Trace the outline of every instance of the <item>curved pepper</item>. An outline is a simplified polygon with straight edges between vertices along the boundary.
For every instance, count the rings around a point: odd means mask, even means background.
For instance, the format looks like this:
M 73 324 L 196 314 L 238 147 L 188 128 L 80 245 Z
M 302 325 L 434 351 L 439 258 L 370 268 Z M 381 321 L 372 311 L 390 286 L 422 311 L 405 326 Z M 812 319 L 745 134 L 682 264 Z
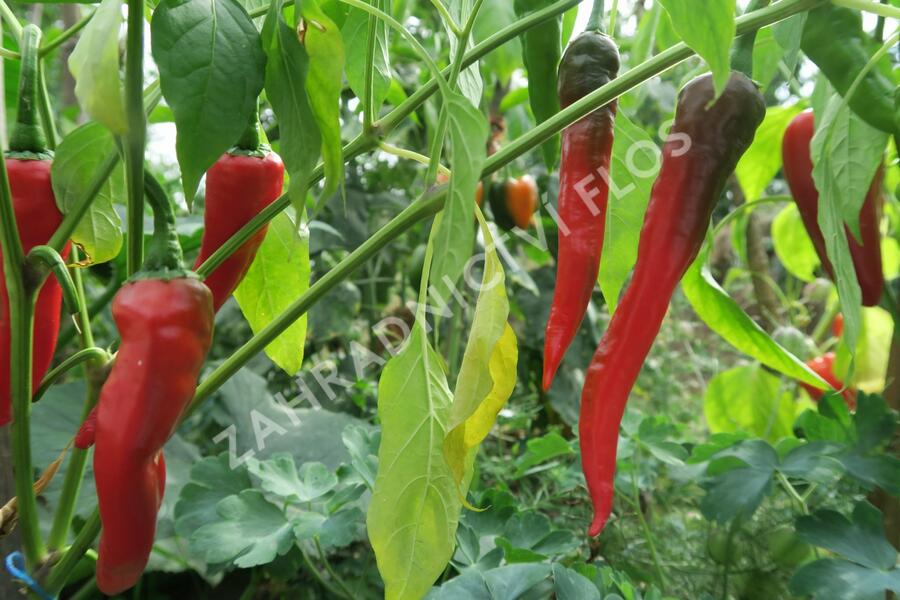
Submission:
M 50 177 L 52 152 L 47 151 L 36 108 L 37 90 L 37 50 L 41 32 L 32 25 L 26 27 L 23 33 L 23 61 L 19 94 L 19 107 L 6 163 L 16 223 L 23 249 L 26 255 L 33 247 L 46 244 L 62 222 L 63 216 L 56 203 Z M 32 377 L 32 389 L 36 389 L 49 368 L 55 351 L 60 322 L 62 290 L 54 276 L 45 281 L 38 294 L 34 311 Z M 0 427 L 11 421 L 10 374 L 10 331 L 8 299 L 2 262 L 0 262 Z M 61 254 L 64 260 L 68 257 L 70 246 L 68 243 Z
M 82 445 L 90 441 L 90 426 L 95 427 L 94 473 L 102 525 L 97 572 L 98 588 L 107 595 L 117 594 L 133 586 L 141 577 L 153 546 L 158 511 L 163 497 L 165 482 L 165 469 L 162 450 L 193 397 L 199 375 L 212 341 L 214 315 L 211 290 L 181 267 L 181 252 L 174 229 L 174 216 L 168 200 L 155 181 L 148 177 L 147 194 L 156 213 L 153 244 L 141 272 L 117 293 L 112 303 L 112 314 L 122 339 L 111 373 L 101 391 L 94 422 L 89 418 L 78 437 Z
M 545 333 L 543 388 L 549 390 L 554 376 L 586 313 L 597 280 L 605 231 L 609 185 L 609 168 L 613 142 L 616 102 L 611 102 L 566 128 L 563 132 L 558 209 L 559 217 L 559 246 L 557 264 L 556 286 Z M 619 70 L 619 54 L 613 40 L 596 30 L 584 32 L 569 45 L 562 60 L 559 72 L 559 94 L 561 106 L 566 107 L 613 79 Z
M 250 154 L 225 154 L 207 172 L 204 222 L 205 226 L 200 253 L 195 264 L 195 269 L 199 266 L 254 217 L 279 197 L 282 193 L 284 176 L 284 166 L 278 155 L 272 152 L 264 152 L 262 156 Z M 266 234 L 267 227 L 262 227 L 204 280 L 213 294 L 216 312 L 232 294 L 248 271 Z
M 785 133 L 782 147 L 785 178 L 797 205 L 803 222 L 825 271 L 834 280 L 833 267 L 827 255 L 823 234 L 818 223 L 819 195 L 814 183 L 810 144 L 814 134 L 814 116 L 812 111 L 805 111 L 793 119 Z M 861 241 L 856 240 L 849 229 L 845 227 L 849 248 L 862 294 L 863 306 L 874 306 L 879 303 L 884 287 L 884 280 L 879 229 L 881 205 L 883 201 L 882 190 L 883 168 L 879 167 L 860 212 L 860 223 Z
M 738 161 L 749 146 L 765 114 L 765 101 L 751 80 L 739 73 L 733 73 L 721 97 L 707 109 L 714 96 L 713 80 L 709 74 L 693 79 L 680 92 L 673 127 L 664 148 L 660 173 L 653 187 L 641 233 L 634 275 L 596 351 L 586 375 L 581 401 L 579 427 L 583 469 L 594 507 L 594 517 L 589 529 L 590 535 L 599 535 L 612 510 L 618 431 L 628 397 L 665 316 L 674 289 L 700 250 L 714 209 Z
M 525 230 L 531 226 L 533 214 L 537 210 L 539 202 L 539 193 L 537 184 L 534 178 L 529 175 L 525 175 L 517 179 L 511 179 L 490 184 L 488 196 L 495 223 L 504 230 L 510 230 L 516 227 Z

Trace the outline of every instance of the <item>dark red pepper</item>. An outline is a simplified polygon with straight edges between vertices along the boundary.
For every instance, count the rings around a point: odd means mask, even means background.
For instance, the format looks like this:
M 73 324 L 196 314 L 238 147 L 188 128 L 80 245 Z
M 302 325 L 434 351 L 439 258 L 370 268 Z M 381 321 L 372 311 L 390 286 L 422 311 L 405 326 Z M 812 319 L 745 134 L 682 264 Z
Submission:
M 818 213 L 819 195 L 814 183 L 810 144 L 815 132 L 813 111 L 804 111 L 792 120 L 785 133 L 782 147 L 783 153 L 784 175 L 800 213 L 802 220 L 824 269 L 830 278 L 834 278 L 833 267 L 827 255 L 823 234 L 818 223 Z M 848 228 L 845 228 L 848 244 L 862 294 L 863 306 L 876 306 L 879 302 L 883 291 L 884 283 L 879 227 L 881 206 L 883 202 L 882 190 L 883 168 L 879 167 L 860 212 L 860 223 L 861 241 L 857 241 Z
M 222 156 L 207 172 L 204 223 L 204 231 L 200 253 L 195 264 L 195 269 L 199 266 L 254 217 L 282 194 L 284 175 L 284 166 L 278 155 L 260 146 L 258 138 L 251 137 L 251 141 Z M 212 292 L 216 312 L 227 301 L 247 273 L 266 234 L 267 226 L 259 230 L 204 280 Z M 250 128 L 257 128 L 255 115 Z
M 168 200 L 155 181 L 148 177 L 147 194 L 156 213 L 153 244 L 141 272 L 117 293 L 112 304 L 112 313 L 122 339 L 111 374 L 102 389 L 96 411 L 95 424 L 89 418 L 79 435 L 81 446 L 90 442 L 90 426 L 95 426 L 94 473 L 102 525 L 97 571 L 98 588 L 107 595 L 117 594 L 133 586 L 140 578 L 152 551 L 158 511 L 164 494 L 165 468 L 162 450 L 192 399 L 200 373 L 212 340 L 214 314 L 211 290 L 181 266 L 181 251 L 174 229 L 174 216 Z
M 587 372 L 582 395 L 579 428 L 583 470 L 594 507 L 594 517 L 589 529 L 590 535 L 598 535 L 603 528 L 612 510 L 618 431 L 628 397 L 665 316 L 674 289 L 699 252 L 710 224 L 711 215 L 738 161 L 749 146 L 765 114 L 765 102 L 753 82 L 742 74 L 734 72 L 720 98 L 708 108 L 714 97 L 713 78 L 708 74 L 693 79 L 680 92 L 673 127 L 663 150 L 661 171 L 653 187 L 641 233 L 637 260 L 632 279 L 600 343 Z
M 37 47 L 41 33 L 35 26 L 27 26 L 23 32 L 23 55 L 17 117 L 5 162 L 8 174 L 16 223 L 23 249 L 26 254 L 36 246 L 46 244 L 62 222 L 63 216 L 56 203 L 50 177 L 52 153 L 47 150 L 37 111 Z M 34 314 L 32 378 L 32 389 L 36 389 L 50 366 L 55 350 L 60 323 L 62 292 L 57 280 L 51 276 L 43 284 L 37 296 Z M 0 261 L 0 427 L 11 421 L 10 376 L 10 331 L 8 299 L 2 263 Z M 61 254 L 64 260 L 68 257 L 70 247 L 68 243 Z
M 563 130 L 558 208 L 559 218 L 559 246 L 557 264 L 556 286 L 545 333 L 543 389 L 549 389 L 556 372 L 584 317 L 597 281 L 605 230 L 609 185 L 609 168 L 613 141 L 616 104 L 614 100 Z M 559 70 L 559 96 L 561 107 L 566 107 L 615 78 L 619 68 L 619 55 L 615 42 L 595 28 L 582 34 L 570 43 L 562 59 Z

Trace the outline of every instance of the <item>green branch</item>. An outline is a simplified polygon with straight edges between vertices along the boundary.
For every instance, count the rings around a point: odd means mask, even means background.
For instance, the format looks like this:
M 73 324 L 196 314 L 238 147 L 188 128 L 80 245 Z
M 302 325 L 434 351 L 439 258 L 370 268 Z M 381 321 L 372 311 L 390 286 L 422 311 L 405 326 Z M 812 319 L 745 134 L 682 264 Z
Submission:
M 900 8 L 886 4 L 882 4 L 878 2 L 874 2 L 867 0 L 832 0 L 832 4 L 864 12 L 868 12 L 885 18 L 900 19 Z
M 39 54 L 42 58 L 63 44 L 87 25 L 94 16 L 96 11 L 92 11 L 77 22 L 41 47 Z
M 143 258 L 144 184 L 144 154 L 146 139 L 146 125 L 143 100 L 143 68 L 144 0 L 128 0 L 127 36 L 125 70 L 125 108 L 128 131 L 124 138 L 125 173 L 127 193 L 127 231 L 126 242 L 127 276 L 132 275 L 139 269 Z
M 81 302 L 66 264 L 58 252 L 50 246 L 46 245 L 33 247 L 26 258 L 24 271 L 27 285 L 33 286 L 35 294 L 41 288 L 48 273 L 52 272 L 56 278 L 62 290 L 64 303 L 70 314 L 78 314 L 81 309 Z
M 99 512 L 95 509 L 76 537 L 73 543 L 50 572 L 45 587 L 46 591 L 53 595 L 57 595 L 65 585 L 69 577 L 85 553 L 89 550 L 101 529 L 101 522 Z
M 111 355 L 104 349 L 95 347 L 91 347 L 80 350 L 65 360 L 46 374 L 37 390 L 34 392 L 33 402 L 38 402 L 50 387 L 66 373 L 77 366 L 89 361 L 98 361 L 102 363 L 106 363 L 111 359 Z
M 373 117 L 376 113 L 374 97 L 374 88 L 375 58 L 377 28 L 378 22 L 376 17 L 370 14 L 368 18 L 367 35 L 366 59 L 365 63 L 366 67 L 363 100 L 363 132 L 370 132 L 372 127 Z

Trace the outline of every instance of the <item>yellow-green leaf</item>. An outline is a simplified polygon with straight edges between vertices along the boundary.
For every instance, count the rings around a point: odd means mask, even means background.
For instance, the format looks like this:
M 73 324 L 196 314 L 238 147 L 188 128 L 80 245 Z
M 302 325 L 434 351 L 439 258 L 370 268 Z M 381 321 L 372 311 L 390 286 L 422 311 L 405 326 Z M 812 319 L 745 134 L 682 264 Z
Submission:
M 385 587 L 385 600 L 419 600 L 425 595 L 444 570 L 453 553 L 461 503 L 457 488 L 443 454 L 442 448 L 450 412 L 451 396 L 441 364 L 441 359 L 430 345 L 421 319 L 414 324 L 407 344 L 384 368 L 378 389 L 378 413 L 382 426 L 378 473 L 367 517 L 368 534 Z
M 235 292 L 235 297 L 253 332 L 257 333 L 269 324 L 303 293 L 308 289 L 310 276 L 309 235 L 306 227 L 299 228 L 285 212 L 271 221 L 268 232 L 247 274 Z M 300 369 L 303 359 L 307 325 L 307 318 L 305 314 L 266 347 L 265 352 L 273 362 L 290 375 L 295 375 Z
M 786 129 L 790 122 L 804 108 L 800 102 L 787 107 L 772 107 L 767 109 L 765 117 L 757 132 L 751 145 L 738 164 L 735 172 L 747 201 L 759 200 L 766 188 L 781 168 L 782 164 L 782 140 Z
M 76 82 L 75 93 L 81 105 L 88 114 L 116 134 L 123 134 L 127 132 L 127 126 L 119 72 L 119 48 L 118 37 L 122 19 L 122 0 L 103 0 L 91 20 L 85 28 L 68 61 L 69 68 Z
M 779 213 L 773 221 L 772 230 L 772 239 L 775 252 L 787 271 L 802 281 L 810 282 L 815 279 L 815 270 L 820 265 L 820 261 L 803 223 L 795 203 L 789 202 Z

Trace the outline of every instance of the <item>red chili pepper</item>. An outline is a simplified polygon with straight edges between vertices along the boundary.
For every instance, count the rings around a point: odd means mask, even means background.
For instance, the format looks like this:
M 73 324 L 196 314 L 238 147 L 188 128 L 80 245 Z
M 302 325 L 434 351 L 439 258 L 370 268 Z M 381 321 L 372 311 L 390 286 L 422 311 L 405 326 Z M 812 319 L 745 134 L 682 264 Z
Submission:
M 277 154 L 263 151 L 262 155 L 250 154 L 225 154 L 207 172 L 204 222 L 205 226 L 200 253 L 194 267 L 199 266 L 254 217 L 282 194 L 284 175 L 284 166 Z M 266 234 L 267 226 L 259 230 L 205 279 L 205 283 L 213 293 L 215 311 L 219 309 L 232 294 L 248 271 Z
M 614 101 L 569 126 L 563 131 L 558 209 L 559 215 L 559 238 L 556 285 L 545 334 L 543 389 L 549 389 L 556 372 L 584 317 L 597 281 L 605 230 L 609 185 L 609 168 L 613 140 L 616 105 Z M 614 42 L 598 30 L 585 32 L 573 41 L 566 50 L 559 68 L 559 96 L 561 107 L 566 107 L 615 78 L 619 68 L 619 54 Z
M 821 377 L 836 390 L 841 390 L 841 394 L 845 401 L 848 407 L 853 411 L 856 407 L 856 390 L 844 387 L 844 383 L 835 375 L 834 368 L 836 357 L 835 353 L 831 352 L 811 360 L 806 363 L 809 368 L 814 372 Z M 825 395 L 826 391 L 801 382 L 802 387 L 816 403 Z
M 147 178 L 147 195 L 156 213 L 154 240 L 141 273 L 118 292 L 113 300 L 112 313 L 122 339 L 110 376 L 102 388 L 96 412 L 94 470 L 102 525 L 97 572 L 98 588 L 107 595 L 117 594 L 133 586 L 139 579 L 148 561 L 154 540 L 157 517 L 165 486 L 165 469 L 162 450 L 193 397 L 199 375 L 212 340 L 214 314 L 211 290 L 181 267 L 181 252 L 174 229 L 174 217 L 168 200 L 153 178 Z M 89 419 L 79 436 L 84 444 L 90 437 Z
M 23 55 L 17 119 L 10 142 L 10 150 L 5 161 L 8 174 L 16 223 L 23 249 L 26 255 L 33 247 L 46 244 L 62 222 L 63 216 L 56 204 L 50 176 L 52 154 L 47 151 L 35 104 L 37 97 L 37 48 L 41 33 L 35 26 L 27 26 L 23 33 Z M 34 310 L 32 381 L 33 389 L 37 388 L 50 365 L 55 351 L 60 322 L 62 291 L 56 279 L 51 276 L 45 281 L 38 294 Z M 2 262 L 0 262 L 0 427 L 11 421 L 10 374 L 10 331 L 8 299 Z M 70 247 L 68 243 L 61 254 L 64 259 L 68 257 Z
M 842 313 L 838 313 L 835 318 L 832 324 L 832 332 L 835 337 L 839 338 L 842 336 L 844 327 L 844 318 Z
M 700 250 L 714 209 L 737 162 L 752 142 L 755 132 L 765 115 L 765 103 L 755 85 L 745 75 L 734 72 L 720 98 L 707 109 L 714 97 L 713 81 L 709 74 L 698 77 L 687 84 L 679 95 L 674 124 L 663 150 L 661 170 L 653 188 L 642 230 L 633 277 L 597 349 L 585 378 L 579 424 L 583 469 L 594 507 L 594 517 L 589 529 L 590 535 L 598 535 L 603 528 L 612 510 L 618 431 L 628 397 L 665 316 L 674 289 Z
M 815 133 L 813 111 L 805 111 L 794 118 L 786 130 L 783 141 L 784 174 L 805 226 L 826 273 L 834 280 L 833 267 L 827 255 L 824 238 L 818 223 L 819 195 L 812 175 L 813 167 L 810 149 L 810 143 Z M 857 241 L 848 228 L 845 229 L 852 259 L 862 293 L 863 306 L 876 306 L 879 302 L 883 291 L 884 283 L 879 227 L 881 206 L 883 202 L 882 189 L 883 167 L 879 167 L 860 212 L 860 223 L 861 241 Z

